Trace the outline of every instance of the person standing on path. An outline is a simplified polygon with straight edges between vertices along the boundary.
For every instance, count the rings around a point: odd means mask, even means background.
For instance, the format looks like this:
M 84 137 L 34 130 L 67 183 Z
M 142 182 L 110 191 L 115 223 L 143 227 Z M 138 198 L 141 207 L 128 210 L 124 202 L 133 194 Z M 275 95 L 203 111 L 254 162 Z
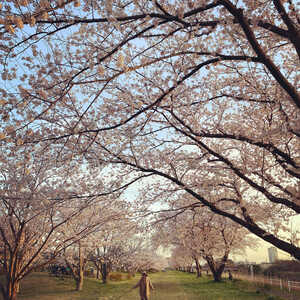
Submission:
M 139 289 L 141 300 L 149 300 L 150 298 L 150 289 L 153 290 L 154 290 L 154 288 L 149 277 L 148 276 L 146 272 L 143 272 L 142 275 L 141 279 L 139 281 L 133 288 L 134 289 L 138 287 L 139 287 Z

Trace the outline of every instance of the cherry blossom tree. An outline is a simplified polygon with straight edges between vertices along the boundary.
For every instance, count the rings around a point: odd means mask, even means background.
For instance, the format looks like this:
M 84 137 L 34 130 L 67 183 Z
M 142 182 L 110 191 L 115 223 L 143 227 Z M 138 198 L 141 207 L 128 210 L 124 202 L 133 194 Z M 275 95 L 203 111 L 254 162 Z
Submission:
M 186 229 L 187 239 L 183 241 L 185 247 L 189 249 L 194 258 L 201 257 L 206 261 L 213 275 L 215 281 L 221 281 L 222 275 L 230 254 L 241 252 L 246 248 L 254 245 L 255 241 L 250 239 L 244 229 L 238 228 L 240 227 L 228 220 L 216 215 L 210 217 L 208 213 L 205 217 L 203 215 L 193 218 L 193 223 L 185 226 Z M 196 263 L 197 268 L 197 260 Z
M 96 241 L 95 236 L 103 235 L 109 227 L 112 232 L 112 229 L 115 225 L 116 221 L 119 225 L 123 221 L 127 210 L 121 209 L 118 205 L 118 200 L 113 203 L 107 202 L 106 203 L 96 204 L 88 208 L 77 218 L 70 221 L 61 229 L 60 234 L 63 238 L 63 240 L 73 241 L 70 246 L 64 249 L 63 256 L 66 264 L 71 271 L 71 274 L 75 281 L 76 285 L 76 290 L 80 291 L 83 287 L 84 275 L 84 271 L 87 264 L 90 259 L 90 253 L 96 248 L 101 246 L 96 242 L 101 243 L 101 241 Z M 79 240 L 76 236 L 78 232 L 84 233 L 85 237 Z
M 171 267 L 176 269 L 177 270 L 187 272 L 187 271 L 191 271 L 193 264 L 194 261 L 187 249 L 179 245 L 176 245 L 172 250 L 169 264 L 170 264 Z
M 200 261 L 202 258 L 197 247 L 188 247 L 192 242 L 189 240 L 190 236 L 188 238 L 186 235 L 186 241 L 183 241 L 184 238 L 181 238 L 187 230 L 187 226 L 183 226 L 179 231 L 179 224 L 177 225 L 177 218 L 173 218 L 169 216 L 167 216 L 168 221 L 166 222 L 159 220 L 159 225 L 156 225 L 157 229 L 153 237 L 153 241 L 157 248 L 163 249 L 164 252 L 171 253 L 169 260 L 169 266 L 177 270 L 185 269 L 192 269 L 195 264 L 197 277 L 201 277 L 202 275 Z M 188 264 L 188 268 L 184 267 L 186 264 L 181 264 L 182 259 L 187 259 L 189 263 Z M 193 232 L 193 226 L 190 227 L 190 232 Z M 173 219 L 171 223 L 170 219 Z M 191 221 L 188 219 L 188 223 Z
M 85 183 L 80 174 L 81 168 L 70 165 L 68 170 L 66 164 L 61 164 L 53 159 L 53 153 L 35 146 L 19 147 L 12 146 L 9 151 L 1 153 L 0 172 L 0 196 L 1 200 L 0 209 L 0 248 L 1 256 L 0 263 L 3 270 L 5 281 L 0 283 L 1 292 L 4 300 L 12 300 L 16 299 L 20 283 L 23 278 L 38 268 L 44 267 L 51 262 L 68 247 L 78 242 L 96 230 L 106 219 L 112 220 L 113 215 L 108 213 L 104 219 L 97 212 L 96 205 L 104 207 L 105 200 L 109 203 L 114 199 L 114 195 L 105 195 L 104 201 L 97 190 L 97 196 L 90 196 L 95 190 L 101 187 L 100 181 L 95 185 Z M 85 222 L 81 221 L 79 226 L 71 228 L 71 224 L 78 221 L 85 216 Z M 72 176 L 67 176 L 67 169 Z M 94 208 L 91 212 L 90 208 L 92 204 Z M 88 179 L 88 172 L 84 178 Z
M 300 54 L 299 5 L 296 0 L 242 1 L 219 0 L 213 1 L 146 0 L 60 1 L 35 0 L 20 1 L 5 1 L 1 9 L 1 55 L 3 87 L 0 91 L 2 124 L 0 130 L 1 148 L 13 141 L 19 144 L 36 143 L 54 148 L 59 158 L 67 162 L 75 157 L 89 162 L 90 167 L 97 169 L 103 163 L 119 166 L 116 170 L 120 182 L 126 178 L 139 180 L 146 176 L 154 178 L 149 193 L 154 201 L 162 194 L 172 190 L 173 194 L 187 193 L 196 199 L 190 207 L 206 206 L 215 213 L 231 219 L 266 241 L 300 259 L 300 248 L 281 235 L 281 226 L 290 216 L 300 213 L 300 174 L 299 141 L 300 131 L 299 58 Z M 275 220 L 281 214 L 282 222 L 260 223 L 262 216 Z
M 81 291 L 83 287 L 84 277 L 84 272 L 88 259 L 87 261 L 86 247 L 83 246 L 83 241 L 79 240 L 79 241 L 72 245 L 69 249 L 65 249 L 64 254 L 66 266 L 69 268 L 70 272 L 76 283 L 76 289 L 77 291 Z
M 167 246 L 179 251 L 186 252 L 184 255 L 190 257 L 195 264 L 197 272 L 197 277 L 201 276 L 201 268 L 199 263 L 199 259 L 206 261 L 216 282 L 221 281 L 222 275 L 230 255 L 235 254 L 243 254 L 247 247 L 255 248 L 255 239 L 248 235 L 246 229 L 228 219 L 213 213 L 207 208 L 194 208 L 191 210 L 187 210 L 183 213 L 178 214 L 176 206 L 182 207 L 184 202 L 187 206 L 192 199 L 188 198 L 184 198 L 179 201 L 174 201 L 175 206 L 169 211 L 159 215 L 157 226 L 156 240 L 166 247 Z
M 126 240 L 131 239 L 131 233 L 128 226 L 127 221 L 115 222 L 115 224 L 107 224 L 110 226 L 107 226 L 93 237 L 94 239 L 93 247 L 90 247 L 88 258 L 94 265 L 97 271 L 97 278 L 99 278 L 99 273 L 101 273 L 102 281 L 104 284 L 107 283 L 108 278 L 111 271 L 122 264 L 122 262 L 127 255 L 124 245 L 126 245 Z M 128 230 L 126 233 L 126 229 Z
M 115 221 L 111 226 L 108 222 L 106 229 L 99 232 L 92 236 L 93 240 L 93 247 L 90 247 L 88 258 L 94 265 L 97 271 L 97 278 L 99 278 L 99 274 L 101 273 L 103 283 L 107 283 L 107 281 L 109 274 L 112 270 L 120 270 L 129 274 L 133 275 L 138 271 L 142 271 L 154 269 L 161 270 L 164 268 L 166 263 L 162 257 L 157 254 L 154 248 L 149 245 L 149 239 L 145 237 L 146 233 L 141 226 L 137 226 L 136 221 L 122 219 L 121 221 Z
M 145 271 L 153 269 L 160 270 L 162 269 L 162 259 L 150 245 L 148 241 L 143 237 L 140 236 L 144 233 L 140 233 L 130 238 L 123 246 L 123 255 L 119 265 L 120 269 L 125 271 L 134 276 L 136 272 L 141 271 Z

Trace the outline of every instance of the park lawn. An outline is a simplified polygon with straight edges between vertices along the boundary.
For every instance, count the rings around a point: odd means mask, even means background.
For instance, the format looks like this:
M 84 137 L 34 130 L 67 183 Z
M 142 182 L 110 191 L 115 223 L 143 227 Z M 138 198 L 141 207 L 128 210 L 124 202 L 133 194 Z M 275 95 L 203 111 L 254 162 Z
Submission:
M 35 273 L 25 279 L 21 286 L 21 291 L 17 300 L 108 300 L 139 300 L 138 289 L 132 290 L 132 288 L 140 278 L 140 274 L 130 280 L 115 282 L 110 282 L 105 285 L 95 279 L 85 278 L 83 291 L 76 293 L 74 281 L 70 278 L 60 279 L 53 277 L 49 277 L 48 273 Z M 149 275 L 156 289 L 151 294 L 151 300 L 231 300 L 266 300 L 270 298 L 262 293 L 257 294 L 255 289 L 250 286 L 245 282 L 238 281 L 234 282 L 227 281 L 219 283 L 214 283 L 209 277 L 205 277 L 198 279 L 192 274 L 177 272 L 162 272 Z M 275 300 L 280 298 L 271 298 Z
M 150 276 L 157 290 L 157 295 L 153 294 L 151 300 L 175 299 L 190 300 L 263 300 L 270 299 L 269 296 L 262 293 L 257 294 L 257 289 L 247 282 L 237 281 L 232 282 L 227 280 L 219 283 L 214 282 L 211 277 L 205 276 L 201 278 L 198 278 L 193 274 L 178 272 L 169 272 L 164 275 L 162 273 L 158 274 L 157 283 L 156 280 L 156 274 Z M 281 298 L 270 298 L 274 300 L 278 300 Z

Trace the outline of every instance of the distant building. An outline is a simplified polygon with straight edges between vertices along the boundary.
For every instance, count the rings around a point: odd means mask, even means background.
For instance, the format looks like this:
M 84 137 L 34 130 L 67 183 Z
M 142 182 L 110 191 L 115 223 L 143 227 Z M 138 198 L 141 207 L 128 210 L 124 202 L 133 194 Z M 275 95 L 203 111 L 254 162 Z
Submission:
M 274 262 L 278 261 L 278 252 L 276 247 L 271 247 L 269 248 L 268 249 L 269 262 L 271 263 L 276 263 Z
M 267 269 L 271 266 L 273 265 L 271 263 L 267 263 L 266 262 L 259 264 L 259 265 L 263 271 Z

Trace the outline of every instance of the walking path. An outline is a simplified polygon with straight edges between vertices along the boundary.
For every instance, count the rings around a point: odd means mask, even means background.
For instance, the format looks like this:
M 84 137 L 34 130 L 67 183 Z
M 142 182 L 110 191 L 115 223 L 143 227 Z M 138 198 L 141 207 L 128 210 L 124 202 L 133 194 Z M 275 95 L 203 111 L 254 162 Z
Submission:
M 195 275 L 191 274 L 175 272 L 166 272 L 168 273 L 149 274 L 150 278 L 155 288 L 155 290 L 151 292 L 150 300 L 228 300 L 265 300 L 269 297 L 261 293 L 257 293 L 255 289 L 250 290 L 247 285 L 247 282 L 240 282 L 236 283 L 228 282 L 214 283 L 211 278 L 207 278 L 197 279 Z M 130 282 L 134 283 L 127 286 L 120 290 L 118 294 L 112 295 L 109 297 L 101 297 L 96 300 L 140 300 L 138 289 L 132 290 L 132 286 L 140 279 L 140 275 L 137 275 L 135 280 Z
M 149 276 L 154 286 L 155 290 L 151 292 L 150 300 L 166 300 L 170 299 L 175 300 L 190 300 L 187 295 L 182 286 L 176 274 L 172 275 L 173 274 L 168 273 L 168 275 L 164 276 L 160 272 L 160 275 L 152 274 Z M 127 299 L 136 300 L 140 300 L 138 288 L 133 290 L 130 288 L 126 288 L 126 290 L 121 294 L 115 296 L 105 297 L 100 297 L 99 300 L 129 300 Z M 139 280 L 140 276 L 136 275 L 137 279 L 132 286 Z

